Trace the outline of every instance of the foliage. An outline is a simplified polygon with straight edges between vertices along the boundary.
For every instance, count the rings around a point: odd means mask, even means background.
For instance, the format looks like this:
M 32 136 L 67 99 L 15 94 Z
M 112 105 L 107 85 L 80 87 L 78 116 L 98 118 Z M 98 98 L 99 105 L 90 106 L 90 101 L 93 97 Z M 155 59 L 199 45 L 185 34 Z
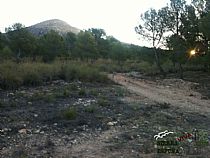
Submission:
M 19 23 L 15 23 L 11 28 L 7 28 L 7 32 L 8 42 L 10 46 L 10 47 L 15 54 L 16 59 L 18 60 L 22 57 L 27 56 L 31 56 L 35 53 L 36 49 L 36 40 L 35 36 L 34 36 L 26 29 L 25 29 L 23 25 Z
M 72 120 L 76 119 L 77 115 L 78 115 L 76 109 L 74 108 L 70 108 L 66 109 L 63 113 L 63 115 L 66 119 L 70 120 Z
M 82 31 L 78 34 L 77 39 L 75 43 L 75 48 L 74 57 L 75 57 L 79 58 L 83 60 L 86 59 L 86 60 L 89 59 L 96 59 L 98 58 L 98 54 L 97 45 L 93 35 L 90 32 L 86 31 L 84 32 Z
M 52 30 L 40 38 L 39 43 L 39 50 L 40 48 L 39 52 L 41 53 L 39 53 L 43 58 L 44 61 L 47 62 L 54 60 L 56 57 L 57 56 L 63 52 L 65 47 L 63 46 L 65 45 L 63 37 L 61 36 L 56 32 Z
M 110 106 L 110 104 L 107 98 L 101 97 L 98 99 L 98 105 L 104 107 Z
M 58 79 L 64 79 L 65 81 L 69 81 L 78 80 L 88 82 L 96 82 L 107 83 L 108 81 L 107 76 L 99 71 L 98 69 L 84 64 L 82 66 L 80 62 L 74 64 L 70 62 L 70 63 L 63 64 L 59 61 L 51 64 L 41 63 L 23 63 L 17 64 L 13 62 L 10 62 L 6 61 L 1 64 L 0 65 L 0 88 L 5 89 L 15 89 L 21 86 L 22 85 L 31 86 L 35 86 L 40 85 L 44 82 L 50 81 Z
M 155 61 L 160 72 L 164 75 L 165 75 L 163 68 L 161 66 L 159 56 L 160 58 L 159 54 L 156 49 L 160 43 L 164 34 L 166 30 L 165 23 L 164 24 L 166 18 L 163 18 L 166 13 L 165 14 L 165 9 L 160 9 L 162 10 L 157 11 L 154 9 L 150 9 L 140 16 L 143 23 L 136 27 L 135 28 L 136 32 L 148 40 L 152 42 L 152 44 L 154 51 L 155 57 Z

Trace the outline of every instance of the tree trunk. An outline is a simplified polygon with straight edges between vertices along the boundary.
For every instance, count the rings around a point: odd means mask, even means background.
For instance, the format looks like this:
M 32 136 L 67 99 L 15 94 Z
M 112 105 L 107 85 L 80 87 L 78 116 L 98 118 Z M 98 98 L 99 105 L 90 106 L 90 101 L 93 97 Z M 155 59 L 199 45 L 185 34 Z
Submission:
M 183 79 L 183 68 L 181 63 L 179 63 L 179 71 L 180 79 Z
M 155 47 L 154 47 L 155 61 L 158 68 L 161 74 L 161 76 L 162 74 L 165 79 L 166 75 L 166 74 L 161 66 L 159 59 L 159 55 Z

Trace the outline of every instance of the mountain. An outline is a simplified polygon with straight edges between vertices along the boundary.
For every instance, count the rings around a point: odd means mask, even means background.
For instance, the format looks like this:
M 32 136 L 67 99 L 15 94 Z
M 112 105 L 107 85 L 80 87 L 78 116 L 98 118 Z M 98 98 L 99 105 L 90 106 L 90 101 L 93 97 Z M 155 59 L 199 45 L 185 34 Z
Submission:
M 70 26 L 69 24 L 61 20 L 57 19 L 53 19 L 51 20 L 44 21 L 34 25 L 27 27 L 27 28 L 31 33 L 35 35 L 40 36 L 45 34 L 51 30 L 53 30 L 57 32 L 62 35 L 66 34 L 68 32 L 72 32 L 76 34 L 78 34 L 80 31 L 81 30 L 75 27 Z

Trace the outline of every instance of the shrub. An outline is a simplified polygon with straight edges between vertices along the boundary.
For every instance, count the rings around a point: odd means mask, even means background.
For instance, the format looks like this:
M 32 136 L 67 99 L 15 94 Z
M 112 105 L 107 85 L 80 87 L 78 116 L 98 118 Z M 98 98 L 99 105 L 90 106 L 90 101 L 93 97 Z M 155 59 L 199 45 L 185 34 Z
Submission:
M 0 75 L 0 87 L 3 89 L 15 89 L 22 85 L 23 84 L 23 80 L 22 79 L 18 74 L 14 72 L 14 73 L 7 71 L 9 72 L 5 72 L 8 70 L 5 70 L 3 74 Z
M 63 96 L 65 97 L 69 97 L 70 95 L 71 94 L 69 90 L 65 88 L 63 92 Z
M 86 92 L 84 88 L 83 88 L 81 89 L 80 89 L 79 93 L 78 91 L 79 96 L 85 96 L 86 94 Z
M 85 108 L 86 113 L 87 112 L 90 113 L 94 113 L 96 110 L 96 106 L 95 105 L 91 105 Z
M 94 96 L 98 96 L 100 94 L 97 92 L 98 91 L 94 89 L 90 91 L 90 94 Z
M 63 114 L 66 119 L 71 120 L 76 119 L 77 115 L 77 112 L 75 108 L 69 108 L 65 110 Z
M 49 95 L 45 95 L 43 98 L 44 101 L 50 103 L 54 102 L 55 100 L 56 99 L 54 94 L 47 94 Z
M 19 64 L 12 62 L 6 61 L 1 64 L 0 65 L 0 88 L 5 89 L 14 89 L 19 87 L 22 85 L 36 86 L 42 84 L 43 82 L 50 81 L 58 79 L 62 79 L 66 81 L 81 80 L 79 81 L 90 82 L 100 82 L 107 83 L 108 79 L 106 75 L 102 73 L 96 68 L 90 65 L 88 65 L 84 63 L 75 62 L 69 63 L 62 63 L 58 61 L 51 64 L 43 63 L 34 63 L 27 61 L 24 63 L 19 63 Z M 73 87 L 73 89 L 78 89 L 75 87 Z
M 100 98 L 99 98 L 98 102 L 99 106 L 106 107 L 106 106 L 110 106 L 110 104 L 108 100 L 106 98 L 102 97 Z

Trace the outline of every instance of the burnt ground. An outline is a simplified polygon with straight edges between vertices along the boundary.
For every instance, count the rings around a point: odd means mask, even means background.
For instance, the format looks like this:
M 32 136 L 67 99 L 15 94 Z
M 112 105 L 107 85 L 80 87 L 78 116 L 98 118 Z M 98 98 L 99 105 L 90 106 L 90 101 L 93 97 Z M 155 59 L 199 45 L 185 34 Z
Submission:
M 166 103 L 158 102 L 138 93 L 128 90 L 120 85 L 112 84 L 99 84 L 75 82 L 69 83 L 61 81 L 56 81 L 39 87 L 23 87 L 14 91 L 0 91 L 0 158 L 31 158 L 36 157 L 40 158 L 61 157 L 66 158 L 93 157 L 97 158 L 104 157 L 131 157 L 135 158 L 154 157 L 210 157 L 210 146 L 205 144 L 199 145 L 193 140 L 187 139 L 179 143 L 176 147 L 180 153 L 157 153 L 157 142 L 153 136 L 165 130 L 177 132 L 176 134 L 166 137 L 168 139 L 172 137 L 174 141 L 177 136 L 182 136 L 185 132 L 192 133 L 196 129 L 207 134 L 205 138 L 210 139 L 210 114 L 204 113 L 194 110 L 186 110 L 181 107 Z M 201 85 L 197 82 L 194 91 L 203 92 L 200 96 L 205 96 L 208 102 L 208 89 L 205 85 Z M 159 85 L 159 81 L 153 83 Z M 173 87 L 171 82 L 169 89 Z

